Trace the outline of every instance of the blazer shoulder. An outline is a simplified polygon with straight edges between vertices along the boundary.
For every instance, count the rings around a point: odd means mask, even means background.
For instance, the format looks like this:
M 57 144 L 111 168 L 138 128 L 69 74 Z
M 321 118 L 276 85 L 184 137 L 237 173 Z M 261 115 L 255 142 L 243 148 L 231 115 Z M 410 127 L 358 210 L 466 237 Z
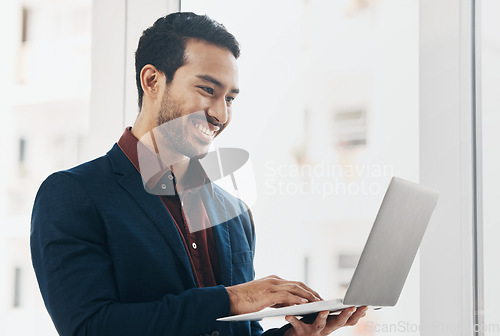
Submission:
M 101 177 L 101 179 L 103 175 L 108 175 L 113 172 L 109 159 L 106 155 L 102 156 L 78 165 L 74 167 L 56 172 L 65 175 L 70 176 L 78 180 L 92 178 Z
M 133 167 L 116 143 L 106 154 L 68 169 L 58 171 L 49 176 L 47 180 L 63 175 L 66 176 L 71 177 L 78 182 L 86 184 L 94 182 L 100 183 L 104 180 L 108 180 L 113 173 L 117 173 L 121 176 L 119 170 L 126 170 L 129 166 Z M 126 167 L 123 169 L 116 169 L 119 168 Z
M 115 158 L 118 154 L 116 150 L 121 151 L 116 145 L 112 150 L 106 154 L 68 169 L 57 171 L 48 176 L 41 184 L 37 193 L 37 198 L 43 194 L 70 193 L 79 193 L 84 190 L 91 191 L 103 191 L 116 179 L 111 159 L 108 154 L 115 149 Z M 122 156 L 126 159 L 125 155 Z

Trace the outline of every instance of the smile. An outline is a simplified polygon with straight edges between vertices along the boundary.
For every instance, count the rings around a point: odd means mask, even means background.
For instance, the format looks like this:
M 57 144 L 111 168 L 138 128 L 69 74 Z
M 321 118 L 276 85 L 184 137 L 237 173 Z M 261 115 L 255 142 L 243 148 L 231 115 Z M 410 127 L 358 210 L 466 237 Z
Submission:
M 208 136 L 213 136 L 215 132 L 207 128 L 196 122 L 193 122 L 194 126 L 200 131 L 203 133 Z

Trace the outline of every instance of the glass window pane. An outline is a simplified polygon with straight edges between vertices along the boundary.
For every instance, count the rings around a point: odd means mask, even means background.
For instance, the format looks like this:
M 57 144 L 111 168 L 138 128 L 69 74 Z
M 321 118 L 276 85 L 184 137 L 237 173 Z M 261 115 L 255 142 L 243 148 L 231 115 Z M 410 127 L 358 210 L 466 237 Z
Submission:
M 2 80 L 0 91 L 2 105 L 1 114 L 4 127 L 0 135 L 2 146 L 2 161 L 0 172 L 0 335 L 57 335 L 56 331 L 42 300 L 31 262 L 29 237 L 31 213 L 36 192 L 44 179 L 53 172 L 74 166 L 82 162 L 81 147 L 88 134 L 91 56 L 91 0 L 65 2 L 48 0 L 32 1 L 1 1 L 0 8 L 0 17 L 2 24 L 2 50 L 0 57 Z
M 241 92 L 233 106 L 233 121 L 218 141 L 218 147 L 239 147 L 249 150 L 255 171 L 258 194 L 253 210 L 257 233 L 256 277 L 276 274 L 285 278 L 305 281 L 325 298 L 332 299 L 342 296 L 351 277 L 390 178 L 395 175 L 418 182 L 418 0 L 341 1 L 299 0 L 268 1 L 182 0 L 182 10 L 205 13 L 224 24 L 242 44 L 242 55 L 239 61 L 239 77 Z M 397 307 L 369 313 L 360 325 L 335 333 L 342 335 L 419 335 L 419 285 L 418 264 L 416 260 Z M 262 323 L 265 328 L 284 325 L 284 318 L 265 319 Z

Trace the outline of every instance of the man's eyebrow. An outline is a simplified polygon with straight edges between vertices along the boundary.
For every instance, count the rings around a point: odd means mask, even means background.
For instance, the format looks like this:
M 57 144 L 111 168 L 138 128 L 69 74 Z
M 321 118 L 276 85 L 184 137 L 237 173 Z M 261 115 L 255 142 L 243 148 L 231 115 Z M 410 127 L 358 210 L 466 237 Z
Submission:
M 209 75 L 197 75 L 196 77 L 205 81 L 213 83 L 215 85 L 221 89 L 225 89 L 225 85 L 213 77 Z M 231 92 L 237 94 L 241 91 L 240 90 L 236 88 L 231 91 Z

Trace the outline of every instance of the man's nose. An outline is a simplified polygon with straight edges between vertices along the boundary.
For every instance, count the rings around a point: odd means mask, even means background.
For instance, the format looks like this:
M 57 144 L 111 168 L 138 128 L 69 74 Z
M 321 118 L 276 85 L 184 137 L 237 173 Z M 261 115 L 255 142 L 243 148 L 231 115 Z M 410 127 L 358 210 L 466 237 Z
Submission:
M 218 100 L 213 102 L 209 108 L 207 112 L 208 116 L 212 118 L 217 120 L 217 122 L 221 124 L 225 124 L 227 122 L 228 118 L 228 108 L 225 99 L 220 99 Z

